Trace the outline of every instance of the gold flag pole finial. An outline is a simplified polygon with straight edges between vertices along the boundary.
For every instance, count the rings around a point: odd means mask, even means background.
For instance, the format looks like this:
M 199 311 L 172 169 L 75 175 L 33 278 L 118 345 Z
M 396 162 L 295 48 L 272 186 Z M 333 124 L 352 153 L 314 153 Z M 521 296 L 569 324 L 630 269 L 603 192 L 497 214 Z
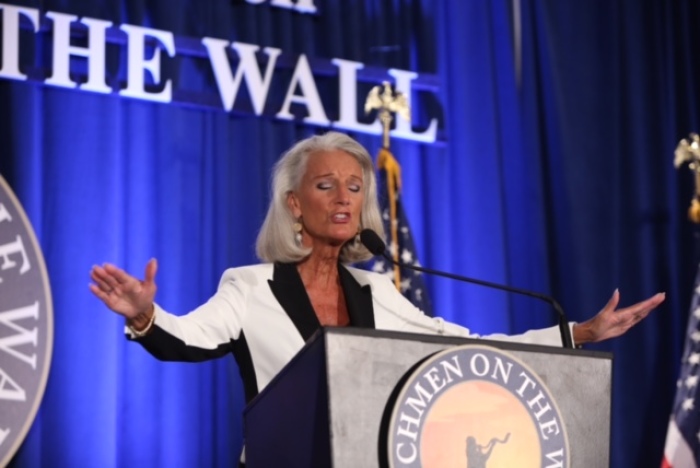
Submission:
M 689 139 L 682 139 L 678 144 L 674 154 L 674 165 L 677 169 L 688 163 L 688 167 L 694 172 L 695 178 L 695 193 L 688 211 L 688 217 L 692 222 L 700 224 L 700 136 L 695 133 L 691 133 Z
M 367 97 L 365 104 L 365 114 L 375 109 L 379 110 L 378 115 L 383 127 L 383 148 L 388 149 L 390 145 L 389 136 L 390 127 L 393 119 L 392 113 L 397 113 L 406 120 L 410 122 L 410 108 L 406 96 L 402 93 L 397 91 L 393 92 L 390 82 L 384 81 L 382 85 L 378 85 L 372 88 Z
M 410 122 L 410 110 L 408 101 L 402 93 L 393 91 L 389 82 L 384 81 L 382 85 L 378 85 L 372 88 L 366 99 L 365 106 L 365 114 L 375 109 L 379 110 L 378 115 L 383 127 L 383 145 L 377 159 L 378 169 L 386 171 L 386 180 L 389 202 L 389 210 L 391 243 L 390 247 L 392 258 L 397 262 L 399 257 L 397 199 L 398 192 L 401 187 L 400 165 L 390 151 L 390 128 L 393 118 L 392 113 L 397 113 L 406 120 Z M 400 268 L 394 263 L 393 273 L 395 286 L 400 290 L 401 281 Z

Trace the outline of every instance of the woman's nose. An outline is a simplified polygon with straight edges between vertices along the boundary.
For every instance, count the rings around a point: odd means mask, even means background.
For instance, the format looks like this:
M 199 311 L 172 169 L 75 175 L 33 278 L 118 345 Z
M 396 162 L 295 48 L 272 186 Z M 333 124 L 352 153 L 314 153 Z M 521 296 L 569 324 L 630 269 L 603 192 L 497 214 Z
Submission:
M 337 192 L 337 197 L 336 199 L 337 203 L 342 204 L 340 205 L 345 205 L 349 204 L 350 200 L 350 193 L 348 189 L 343 187 L 340 187 Z

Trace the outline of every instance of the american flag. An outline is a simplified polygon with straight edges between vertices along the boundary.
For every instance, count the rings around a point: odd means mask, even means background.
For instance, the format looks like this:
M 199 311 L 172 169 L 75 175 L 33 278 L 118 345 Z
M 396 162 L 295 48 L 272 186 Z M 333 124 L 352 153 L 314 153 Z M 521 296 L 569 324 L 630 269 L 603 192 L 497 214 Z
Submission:
M 680 375 L 677 385 L 677 389 L 664 450 L 664 458 L 661 464 L 662 468 L 676 468 L 697 467 L 697 460 L 700 455 L 700 405 L 698 381 L 700 377 L 700 266 L 695 281 L 695 287 L 692 300 Z
M 385 231 L 387 237 L 386 242 L 389 251 L 394 259 L 406 264 L 420 266 L 411 231 L 401 200 L 401 189 L 400 166 L 390 151 L 382 147 L 377 159 L 379 171 L 378 183 L 380 207 Z M 392 265 L 387 259 L 377 259 L 371 267 L 373 271 L 386 274 L 394 281 L 401 293 L 426 314 L 432 316 L 432 306 L 425 285 L 423 275 L 417 271 Z

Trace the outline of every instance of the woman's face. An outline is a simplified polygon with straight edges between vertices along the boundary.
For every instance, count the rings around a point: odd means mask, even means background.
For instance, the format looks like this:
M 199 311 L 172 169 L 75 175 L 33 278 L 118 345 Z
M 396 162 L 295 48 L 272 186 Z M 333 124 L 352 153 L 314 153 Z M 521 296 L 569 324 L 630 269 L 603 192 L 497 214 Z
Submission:
M 309 155 L 306 170 L 298 190 L 288 194 L 287 202 L 294 216 L 300 218 L 303 226 L 302 241 L 305 247 L 312 247 L 319 244 L 335 246 L 341 246 L 356 235 L 360 222 L 361 209 L 364 201 L 363 176 L 362 169 L 358 161 L 352 156 L 339 150 L 321 151 Z

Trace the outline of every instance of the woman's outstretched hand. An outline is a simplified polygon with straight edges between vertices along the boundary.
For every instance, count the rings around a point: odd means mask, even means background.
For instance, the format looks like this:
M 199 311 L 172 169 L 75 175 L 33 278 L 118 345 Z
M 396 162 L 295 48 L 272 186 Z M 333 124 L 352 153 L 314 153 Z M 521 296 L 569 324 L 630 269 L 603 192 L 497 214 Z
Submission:
M 612 296 L 603 309 L 590 319 L 573 327 L 574 341 L 575 345 L 598 342 L 619 336 L 625 333 L 633 326 L 640 322 L 655 308 L 665 300 L 665 293 L 659 293 L 645 300 L 628 307 L 617 309 L 620 297 L 619 291 L 615 290 Z
M 157 263 L 155 259 L 151 259 L 147 264 L 145 270 L 144 281 L 138 280 L 121 269 L 111 264 L 105 264 L 101 266 L 95 266 L 91 269 L 90 276 L 93 282 L 89 287 L 92 293 L 104 302 L 108 308 L 130 320 L 150 315 L 153 308 L 153 303 L 156 291 L 155 277 L 157 269 Z

